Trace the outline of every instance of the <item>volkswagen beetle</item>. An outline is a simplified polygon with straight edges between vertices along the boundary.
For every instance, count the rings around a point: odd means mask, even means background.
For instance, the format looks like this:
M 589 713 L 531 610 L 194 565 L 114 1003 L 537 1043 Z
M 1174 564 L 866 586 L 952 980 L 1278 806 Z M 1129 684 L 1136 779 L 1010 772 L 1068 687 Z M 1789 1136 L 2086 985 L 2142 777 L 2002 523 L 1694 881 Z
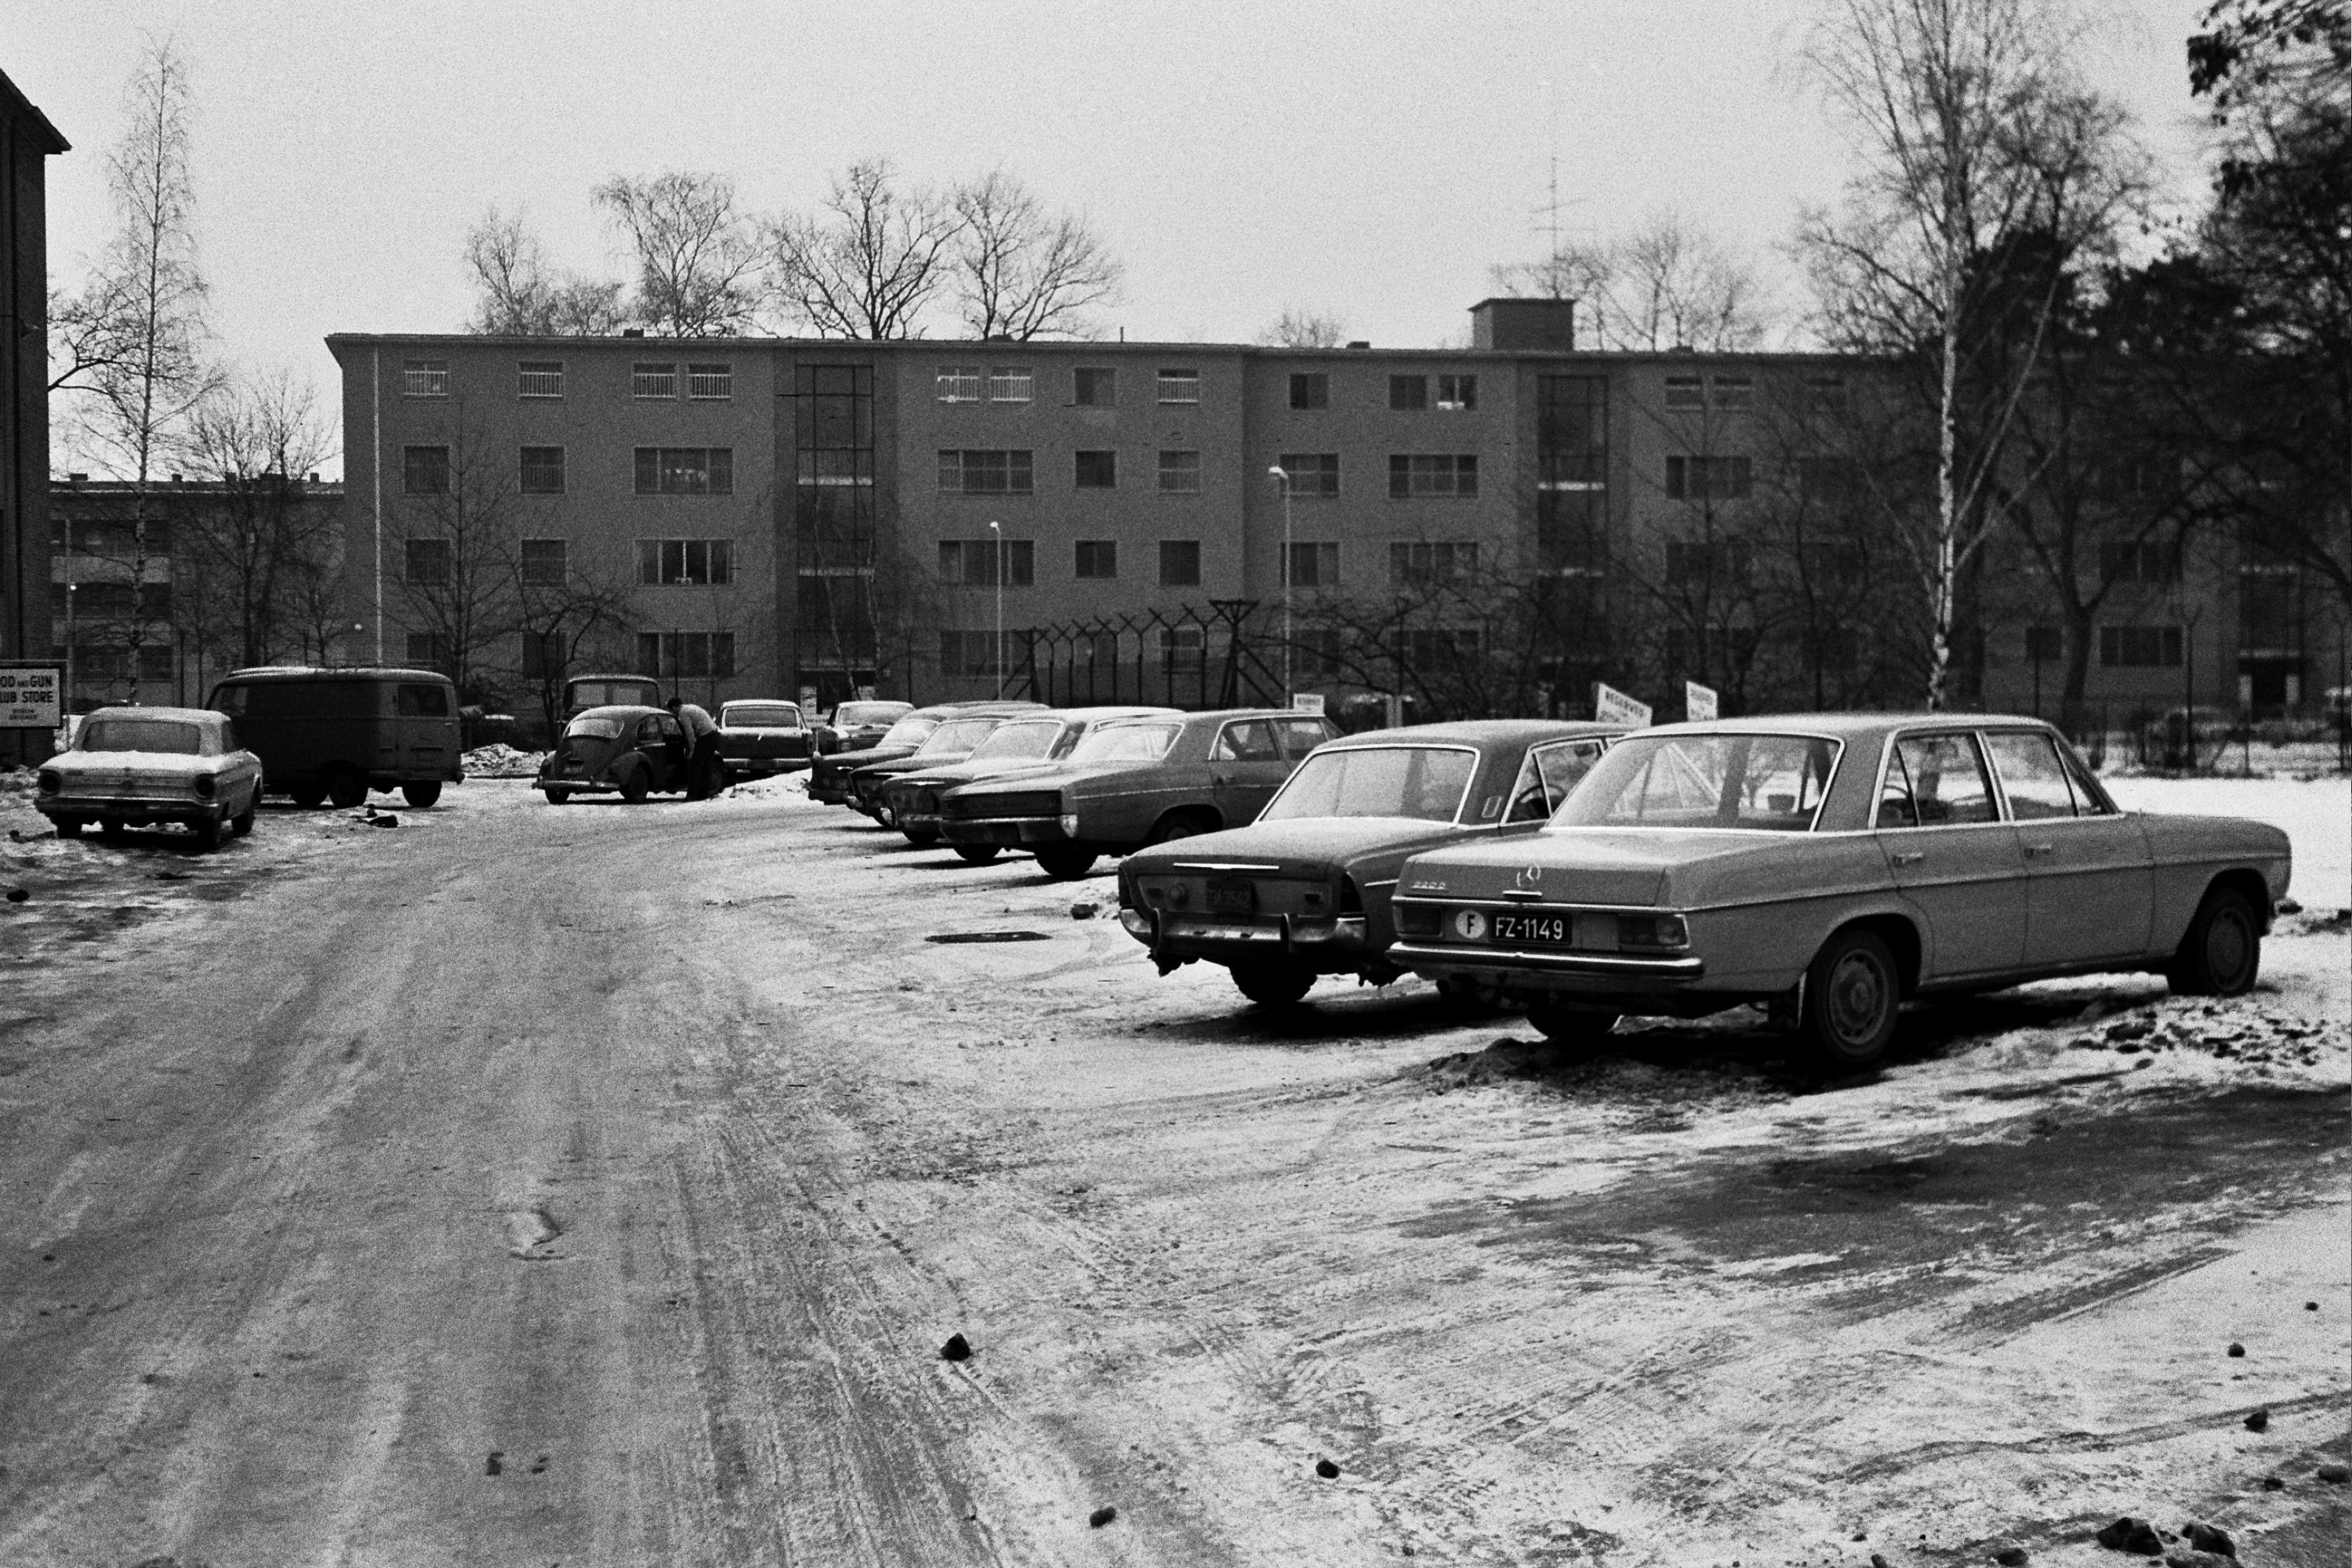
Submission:
M 651 793 L 686 793 L 688 787 L 688 751 L 683 729 L 676 716 L 662 709 L 633 705 L 616 705 L 589 709 L 570 719 L 556 746 L 544 761 L 534 783 L 551 805 L 562 805 L 576 794 L 616 793 L 631 804 L 642 803 Z

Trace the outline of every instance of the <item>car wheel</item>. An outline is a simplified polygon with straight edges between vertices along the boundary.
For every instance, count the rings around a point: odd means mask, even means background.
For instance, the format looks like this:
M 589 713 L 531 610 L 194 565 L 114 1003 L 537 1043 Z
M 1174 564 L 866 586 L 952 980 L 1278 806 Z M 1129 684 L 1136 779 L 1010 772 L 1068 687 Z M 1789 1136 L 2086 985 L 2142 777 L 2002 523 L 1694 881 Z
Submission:
M 1048 846 L 1040 847 L 1034 852 L 1040 867 L 1050 879 L 1060 880 L 1075 879 L 1085 876 L 1097 858 L 1096 851 L 1070 846 Z
M 926 846 L 938 842 L 941 836 L 938 828 L 901 828 L 902 834 L 910 843 L 919 846 Z
M 1849 1070 L 1870 1067 L 1883 1056 L 1894 1034 L 1901 999 L 1900 973 L 1886 942 L 1867 930 L 1849 930 L 1833 934 L 1806 972 L 1801 1013 L 1803 1030 L 1815 1055 L 1830 1068 Z
M 366 804 L 369 789 L 366 779 L 353 768 L 341 767 L 329 774 L 326 783 L 326 795 L 331 805 L 341 810 L 354 809 Z
M 2260 923 L 2250 900 L 2237 889 L 2222 887 L 2210 890 L 2197 910 L 2172 963 L 2167 968 L 2167 977 L 2174 992 L 2185 994 L 2233 996 L 2251 991 L 2260 970 Z
M 216 819 L 203 819 L 191 824 L 198 847 L 205 851 L 212 851 L 218 848 L 222 837 L 222 824 Z
M 956 854 L 966 862 L 977 865 L 987 864 L 996 859 L 1001 852 L 1001 847 L 994 845 L 954 846 Z
M 404 783 L 401 787 L 402 795 L 409 806 L 419 809 L 428 808 L 436 805 L 442 792 L 442 783 L 436 780 Z
M 1484 1016 L 1494 1012 L 1500 1004 L 1499 994 L 1493 986 L 1460 976 L 1446 976 L 1436 981 L 1436 987 L 1440 999 L 1449 1010 L 1469 1016 Z
M 235 834 L 240 837 L 249 836 L 253 830 L 257 806 L 257 790 L 253 797 L 249 797 L 244 810 L 230 819 L 230 826 Z
M 110 844 L 121 842 L 127 834 L 126 825 L 121 819 L 113 817 L 100 817 L 100 835 L 102 840 Z
M 298 806 L 304 809 L 316 809 L 325 803 L 327 792 L 324 785 L 313 784 L 297 787 L 290 791 L 290 796 Z
M 643 804 L 650 794 L 646 768 L 640 766 L 631 769 L 620 782 L 619 791 L 625 803 L 633 805 Z
M 571 797 L 571 791 L 563 788 L 552 787 L 544 790 L 545 798 L 550 805 L 561 805 L 566 804 Z
M 1539 1001 L 1529 1005 L 1526 1014 L 1529 1023 L 1549 1041 L 1568 1047 L 1593 1047 L 1611 1034 L 1619 1017 L 1618 1014 L 1583 1009 Z
M 61 816 L 55 819 L 56 832 L 60 838 L 79 838 L 83 832 L 84 823 L 79 817 Z
M 1264 1007 L 1285 1007 L 1297 1004 L 1306 994 L 1317 978 L 1314 971 L 1302 965 L 1273 963 L 1265 964 L 1234 965 L 1231 972 L 1234 984 L 1252 1003 Z
M 1198 835 L 1211 829 L 1200 817 L 1178 812 L 1164 818 L 1155 826 L 1147 840 L 1147 844 L 1155 845 Z

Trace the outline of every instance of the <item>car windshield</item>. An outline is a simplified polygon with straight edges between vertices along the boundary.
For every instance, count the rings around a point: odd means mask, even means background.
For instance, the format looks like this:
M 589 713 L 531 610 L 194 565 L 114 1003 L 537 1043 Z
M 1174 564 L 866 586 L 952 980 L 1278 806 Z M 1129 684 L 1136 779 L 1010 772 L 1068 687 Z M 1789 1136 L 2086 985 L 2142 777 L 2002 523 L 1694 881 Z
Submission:
M 971 751 L 971 761 L 1039 759 L 1048 757 L 1064 727 L 1061 721 L 1033 721 L 1003 724 Z
M 918 755 L 968 752 L 1001 724 L 1002 721 L 994 716 L 950 720 L 940 727 L 918 749 Z
M 840 705 L 834 715 L 832 722 L 836 728 L 851 728 L 875 724 L 888 724 L 907 711 L 901 704 L 878 702 L 846 702 Z
M 203 730 L 194 723 L 166 720 L 109 718 L 86 724 L 79 733 L 78 749 L 87 752 L 141 752 L 198 755 L 203 753 Z
M 564 731 L 567 737 L 604 740 L 615 739 L 622 733 L 623 726 L 620 721 L 604 717 L 580 717 L 571 721 Z
M 877 749 L 903 746 L 912 748 L 922 742 L 940 726 L 941 720 L 939 716 L 909 713 L 896 721 L 880 739 Z
M 1182 729 L 1180 723 L 1120 724 L 1092 731 L 1076 745 L 1066 761 L 1074 764 L 1156 761 L 1164 756 Z
M 1818 737 L 1737 732 L 1627 738 L 1610 750 L 1562 805 L 1547 831 L 1594 826 L 1659 826 L 1721 830 L 1810 831 L 1840 750 L 1839 742 Z
M 1341 817 L 1391 817 L 1445 822 L 1454 819 L 1477 762 L 1475 753 L 1456 749 L 1423 746 L 1346 747 L 1318 752 L 1305 761 L 1258 820 Z
M 801 726 L 801 712 L 797 706 L 790 703 L 761 703 L 737 702 L 724 705 L 721 711 L 722 726 L 750 728 L 797 728 Z

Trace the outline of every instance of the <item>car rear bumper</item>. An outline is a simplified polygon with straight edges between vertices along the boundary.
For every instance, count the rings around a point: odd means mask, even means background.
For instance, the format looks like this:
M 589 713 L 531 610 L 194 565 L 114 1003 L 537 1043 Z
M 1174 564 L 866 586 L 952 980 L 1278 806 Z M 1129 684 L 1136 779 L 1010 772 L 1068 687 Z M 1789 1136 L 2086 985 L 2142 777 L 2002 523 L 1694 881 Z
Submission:
M 1588 990 L 1609 994 L 1643 990 L 1676 991 L 1705 978 L 1705 962 L 1697 956 L 1673 957 L 1458 945 L 1433 945 L 1400 942 L 1387 950 L 1387 961 L 1429 978 L 1473 977 L 1510 983 L 1522 978 L 1529 988 L 1557 991 Z
M 208 801 L 80 796 L 58 796 L 36 802 L 36 810 L 54 821 L 61 817 L 83 820 L 112 819 L 132 824 L 151 822 L 196 823 L 226 821 L 226 803 L 216 800 Z
M 1164 910 L 1128 909 L 1119 912 L 1122 927 L 1160 958 L 1202 959 L 1228 963 L 1276 957 L 1310 962 L 1319 969 L 1348 970 L 1358 968 L 1371 953 L 1366 921 L 1360 915 L 1324 920 L 1298 920 L 1286 914 L 1223 920 L 1176 914 Z
M 951 844 L 980 846 L 1013 846 L 1069 843 L 1075 841 L 1064 832 L 1059 817 L 1005 817 L 1002 818 L 943 819 L 939 823 L 943 837 Z

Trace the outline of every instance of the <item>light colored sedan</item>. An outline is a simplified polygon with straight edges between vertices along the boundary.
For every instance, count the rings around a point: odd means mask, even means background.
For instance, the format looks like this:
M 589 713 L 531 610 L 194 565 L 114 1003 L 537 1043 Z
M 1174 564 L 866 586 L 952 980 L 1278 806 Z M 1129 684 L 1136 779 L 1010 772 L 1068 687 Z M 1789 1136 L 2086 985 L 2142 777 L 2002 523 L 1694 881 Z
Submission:
M 100 710 L 82 720 L 71 747 L 48 760 L 38 771 L 36 807 L 55 824 L 60 837 L 74 837 L 93 821 L 110 841 L 130 827 L 167 821 L 187 825 L 205 849 L 217 847 L 225 825 L 240 836 L 251 832 L 263 777 L 259 759 L 238 743 L 234 719 L 214 710 L 162 707 L 117 707 Z
M 1663 727 L 1625 737 L 1597 764 L 1538 835 L 1425 853 L 1406 863 L 1393 910 L 1400 940 L 1390 961 L 1436 980 L 1488 980 L 1528 1000 L 1531 1022 L 1555 1038 L 1596 1034 L 1624 1014 L 1696 1016 L 1759 1002 L 1801 1026 L 1818 1053 L 1838 1068 L 1867 1066 L 1887 1048 L 1900 1004 L 1910 997 L 1998 989 L 2032 979 L 2103 971 L 2159 971 L 2181 992 L 2237 995 L 2255 983 L 2263 935 L 2291 877 L 2290 842 L 2277 828 L 2233 818 L 2124 813 L 2051 727 L 2025 718 L 1925 714 L 1790 716 Z

